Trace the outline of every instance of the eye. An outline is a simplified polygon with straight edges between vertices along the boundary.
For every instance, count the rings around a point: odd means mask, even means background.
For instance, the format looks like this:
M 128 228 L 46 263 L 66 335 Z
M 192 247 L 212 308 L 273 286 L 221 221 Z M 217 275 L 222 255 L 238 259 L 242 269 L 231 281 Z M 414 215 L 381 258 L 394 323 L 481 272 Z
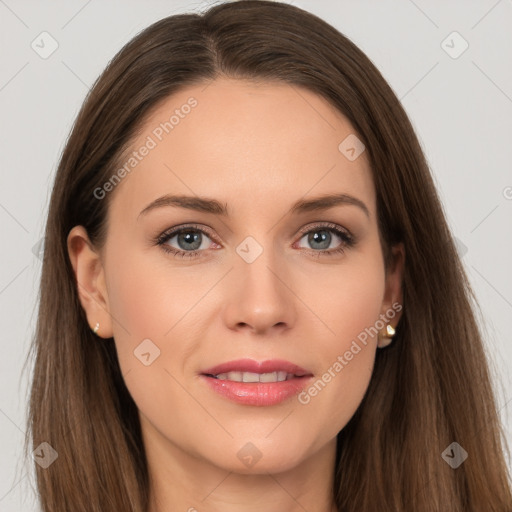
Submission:
M 155 240 L 156 244 L 161 246 L 164 251 L 173 254 L 177 257 L 183 257 L 183 258 L 200 256 L 209 245 L 206 240 L 210 238 L 208 233 L 204 228 L 200 228 L 196 226 L 185 226 L 178 228 L 172 228 L 161 235 Z M 179 247 L 171 245 L 172 242 Z
M 305 239 L 312 249 L 306 250 L 318 257 L 322 255 L 330 256 L 342 253 L 347 249 L 355 245 L 355 238 L 346 230 L 332 223 L 322 223 L 309 228 L 299 241 L 300 242 Z M 328 250 L 332 242 L 336 242 L 336 239 L 341 240 L 338 246 Z
M 195 225 L 184 226 L 171 228 L 160 235 L 154 240 L 155 244 L 161 246 L 164 251 L 172 254 L 176 257 L 187 258 L 196 257 L 204 255 L 209 246 L 208 240 L 216 245 L 220 246 L 212 241 L 213 236 L 203 227 Z M 302 235 L 298 243 L 305 239 L 312 249 L 305 248 L 299 245 L 300 248 L 317 257 L 334 255 L 344 253 L 346 249 L 354 246 L 356 242 L 355 237 L 346 230 L 333 223 L 321 223 L 300 231 Z M 330 249 L 331 243 L 338 238 L 338 246 Z

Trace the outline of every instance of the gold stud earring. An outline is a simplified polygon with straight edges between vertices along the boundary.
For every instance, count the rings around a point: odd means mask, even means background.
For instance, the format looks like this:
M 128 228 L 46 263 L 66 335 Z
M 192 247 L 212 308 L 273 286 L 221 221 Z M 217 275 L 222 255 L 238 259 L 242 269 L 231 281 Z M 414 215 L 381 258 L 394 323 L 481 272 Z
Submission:
M 379 339 L 378 344 L 379 348 L 382 348 L 387 346 L 390 345 L 396 332 L 394 328 L 389 324 L 388 324 L 385 329 L 385 334 L 383 334 L 379 335 Z

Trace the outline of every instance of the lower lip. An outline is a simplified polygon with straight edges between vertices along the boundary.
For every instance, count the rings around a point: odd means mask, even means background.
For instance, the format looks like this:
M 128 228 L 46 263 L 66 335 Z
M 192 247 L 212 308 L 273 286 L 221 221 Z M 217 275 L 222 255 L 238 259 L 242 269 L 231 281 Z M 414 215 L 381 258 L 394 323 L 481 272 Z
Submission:
M 217 379 L 203 374 L 202 377 L 214 391 L 231 400 L 240 404 L 258 406 L 269 406 L 278 404 L 298 394 L 307 384 L 311 380 L 311 376 L 298 377 L 288 380 L 280 382 L 256 383 L 248 383 Z

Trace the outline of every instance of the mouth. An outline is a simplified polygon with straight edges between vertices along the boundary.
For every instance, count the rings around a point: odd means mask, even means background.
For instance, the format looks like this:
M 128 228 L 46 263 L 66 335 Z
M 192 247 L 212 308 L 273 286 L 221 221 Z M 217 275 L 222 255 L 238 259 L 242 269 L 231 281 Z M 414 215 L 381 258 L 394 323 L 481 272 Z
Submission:
M 260 362 L 248 359 L 244 359 L 218 365 L 201 373 L 203 379 L 213 391 L 230 400 L 243 405 L 264 406 L 276 405 L 299 393 L 313 377 L 313 374 L 302 368 L 287 361 L 279 360 L 272 360 Z
M 293 379 L 305 377 L 303 375 L 299 375 L 288 373 L 285 371 L 278 371 L 266 373 L 243 372 L 237 371 L 232 371 L 225 373 L 220 373 L 216 375 L 210 374 L 204 374 L 208 377 L 211 377 L 220 380 L 227 380 L 235 382 L 254 383 L 269 383 L 282 382 Z

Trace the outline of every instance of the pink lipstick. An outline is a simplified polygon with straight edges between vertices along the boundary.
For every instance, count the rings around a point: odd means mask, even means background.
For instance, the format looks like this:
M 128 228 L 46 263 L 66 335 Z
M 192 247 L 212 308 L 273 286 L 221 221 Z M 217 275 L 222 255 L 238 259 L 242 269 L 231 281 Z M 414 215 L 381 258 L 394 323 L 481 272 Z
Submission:
M 259 362 L 249 359 L 241 359 L 217 365 L 200 373 L 202 377 L 212 390 L 225 397 L 240 404 L 258 406 L 265 406 L 276 405 L 297 394 L 310 382 L 313 374 L 301 367 L 284 360 L 270 360 Z

